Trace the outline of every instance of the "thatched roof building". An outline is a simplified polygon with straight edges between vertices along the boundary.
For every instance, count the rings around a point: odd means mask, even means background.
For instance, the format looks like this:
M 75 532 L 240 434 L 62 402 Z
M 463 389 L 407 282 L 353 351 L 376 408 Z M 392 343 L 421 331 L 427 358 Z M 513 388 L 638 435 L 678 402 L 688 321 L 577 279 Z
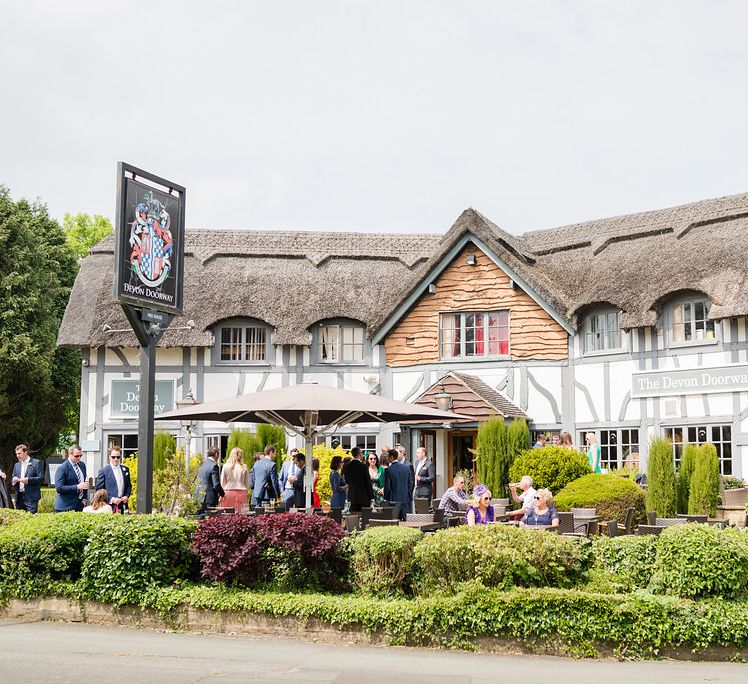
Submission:
M 159 345 L 172 347 L 213 346 L 212 324 L 235 315 L 262 320 L 274 328 L 273 344 L 308 345 L 311 340 L 309 326 L 327 318 L 351 318 L 365 323 L 371 335 L 378 330 L 460 240 L 470 235 L 489 249 L 525 281 L 542 300 L 576 329 L 580 313 L 593 304 L 610 303 L 621 310 L 621 327 L 631 328 L 655 325 L 664 300 L 681 291 L 697 291 L 708 295 L 713 303 L 708 316 L 714 319 L 748 315 L 748 266 L 744 256 L 748 251 L 748 193 L 660 210 L 586 222 L 517 236 L 507 233 L 473 209 L 465 210 L 445 235 L 415 234 L 365 234 L 357 233 L 187 230 L 186 240 L 184 315 L 175 326 L 191 318 L 197 323 L 193 330 L 167 331 Z M 75 347 L 136 346 L 135 336 L 129 332 L 104 335 L 100 329 L 105 322 L 114 328 L 129 328 L 119 307 L 111 303 L 114 240 L 110 237 L 95 247 L 82 263 L 58 337 L 58 344 Z

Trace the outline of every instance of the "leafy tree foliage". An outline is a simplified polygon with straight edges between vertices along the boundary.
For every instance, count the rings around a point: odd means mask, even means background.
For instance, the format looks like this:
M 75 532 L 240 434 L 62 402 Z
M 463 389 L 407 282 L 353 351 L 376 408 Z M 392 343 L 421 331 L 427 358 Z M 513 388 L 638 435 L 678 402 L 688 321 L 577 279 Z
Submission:
M 50 217 L 44 204 L 23 200 L 13 201 L 7 188 L 0 186 L 0 465 L 6 468 L 13 459 L 13 447 L 20 442 L 29 444 L 35 456 L 45 457 L 55 449 L 59 431 L 69 428 L 76 432 L 80 376 L 80 352 L 56 348 L 56 336 L 77 271 L 75 255 L 68 245 L 60 225 Z
M 112 224 L 107 218 L 96 214 L 92 217 L 85 213 L 74 214 L 66 213 L 63 219 L 63 226 L 68 244 L 78 258 L 83 258 L 88 254 L 88 250 L 113 232 Z

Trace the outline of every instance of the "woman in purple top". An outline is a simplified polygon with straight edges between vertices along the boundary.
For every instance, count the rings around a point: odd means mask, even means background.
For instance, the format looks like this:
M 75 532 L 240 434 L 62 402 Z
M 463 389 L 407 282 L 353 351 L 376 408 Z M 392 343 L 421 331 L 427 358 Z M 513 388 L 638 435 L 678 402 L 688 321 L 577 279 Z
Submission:
M 474 503 L 466 510 L 466 522 L 468 526 L 483 525 L 490 523 L 494 521 L 494 508 L 490 505 L 491 497 L 491 493 L 485 485 L 479 484 L 474 491 Z

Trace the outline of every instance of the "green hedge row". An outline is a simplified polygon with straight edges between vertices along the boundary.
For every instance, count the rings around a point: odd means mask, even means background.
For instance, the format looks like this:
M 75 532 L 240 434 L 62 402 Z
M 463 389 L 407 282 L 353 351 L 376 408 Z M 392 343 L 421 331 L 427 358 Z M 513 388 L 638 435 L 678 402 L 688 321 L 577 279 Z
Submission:
M 699 601 L 646 595 L 606 595 L 556 589 L 519 589 L 503 592 L 468 583 L 455 594 L 425 598 L 384 600 L 372 597 L 338 596 L 315 594 L 260 592 L 222 587 L 195 586 L 161 589 L 144 597 L 141 605 L 155 609 L 175 624 L 179 624 L 181 609 L 189 606 L 203 610 L 258 614 L 292 618 L 303 626 L 306 621 L 321 621 L 342 629 L 351 628 L 382 634 L 391 644 L 453 647 L 475 650 L 480 639 L 488 637 L 520 640 L 540 652 L 560 651 L 577 656 L 595 656 L 602 650 L 626 658 L 659 656 L 664 649 L 684 647 L 697 652 L 708 647 L 721 646 L 736 650 L 726 656 L 736 656 L 748 646 L 748 603 L 715 599 Z
M 31 515 L 15 511 L 3 511 L 0 517 L 0 594 L 28 598 L 46 594 L 54 583 L 69 581 L 77 582 L 79 596 L 116 604 L 137 602 L 143 591 L 153 587 L 168 585 L 176 579 L 196 576 L 196 560 L 189 548 L 195 524 L 180 518 L 161 516 L 119 516 L 72 513 Z

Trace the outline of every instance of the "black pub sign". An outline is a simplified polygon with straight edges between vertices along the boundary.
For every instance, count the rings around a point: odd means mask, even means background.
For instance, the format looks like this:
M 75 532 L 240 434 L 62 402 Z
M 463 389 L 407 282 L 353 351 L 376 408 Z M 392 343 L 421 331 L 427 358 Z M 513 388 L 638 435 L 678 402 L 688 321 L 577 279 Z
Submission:
M 118 166 L 114 291 L 114 301 L 140 308 L 175 314 L 182 313 L 184 250 L 185 188 L 179 185 L 121 162 Z

